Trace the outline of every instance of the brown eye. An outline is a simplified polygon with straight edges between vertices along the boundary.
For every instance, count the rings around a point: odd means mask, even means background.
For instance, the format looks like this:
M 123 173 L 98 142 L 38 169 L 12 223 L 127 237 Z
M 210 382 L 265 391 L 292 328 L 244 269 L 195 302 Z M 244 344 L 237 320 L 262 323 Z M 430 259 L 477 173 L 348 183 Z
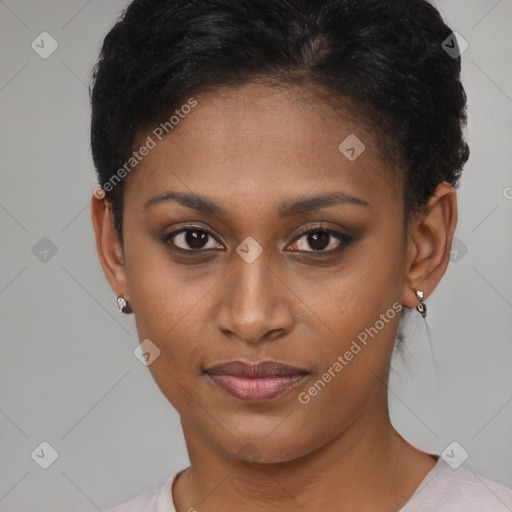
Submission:
M 170 234 L 165 237 L 165 242 L 168 243 L 171 241 L 172 245 L 182 250 L 191 252 L 195 251 L 213 249 L 222 248 L 222 247 L 209 232 L 203 229 L 191 227 Z
M 352 238 L 347 235 L 324 228 L 315 228 L 307 231 L 300 236 L 291 246 L 296 250 L 306 252 L 319 252 L 326 253 L 335 252 L 339 250 L 350 243 L 351 239 Z

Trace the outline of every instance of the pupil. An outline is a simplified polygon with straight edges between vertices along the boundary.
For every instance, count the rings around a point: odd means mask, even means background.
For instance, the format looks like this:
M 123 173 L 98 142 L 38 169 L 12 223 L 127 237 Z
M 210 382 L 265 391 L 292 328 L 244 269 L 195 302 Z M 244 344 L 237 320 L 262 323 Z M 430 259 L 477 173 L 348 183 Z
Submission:
M 208 235 L 205 231 L 199 230 L 190 230 L 186 232 L 186 242 L 191 248 L 199 249 L 203 247 L 207 241 Z
M 330 236 L 328 232 L 320 230 L 318 230 L 309 234 L 308 238 L 308 242 L 311 248 L 316 250 L 320 250 L 325 249 L 328 245 Z

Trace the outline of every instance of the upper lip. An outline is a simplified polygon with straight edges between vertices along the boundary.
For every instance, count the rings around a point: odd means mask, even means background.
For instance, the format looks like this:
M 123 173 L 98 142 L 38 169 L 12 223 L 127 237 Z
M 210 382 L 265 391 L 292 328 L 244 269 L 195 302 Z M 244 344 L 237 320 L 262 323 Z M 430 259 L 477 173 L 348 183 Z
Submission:
M 240 360 L 235 360 L 211 366 L 204 372 L 213 375 L 229 375 L 238 377 L 253 378 L 260 378 L 276 376 L 295 375 L 303 375 L 309 373 L 304 369 L 289 365 L 273 360 L 266 360 L 255 363 L 251 363 Z

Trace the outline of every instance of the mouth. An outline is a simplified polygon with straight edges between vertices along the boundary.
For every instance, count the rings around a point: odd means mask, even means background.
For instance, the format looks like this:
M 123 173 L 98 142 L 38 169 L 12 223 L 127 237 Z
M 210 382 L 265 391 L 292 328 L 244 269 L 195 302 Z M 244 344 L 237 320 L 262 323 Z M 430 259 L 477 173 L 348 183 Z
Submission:
M 301 383 L 309 373 L 303 369 L 288 365 L 272 360 L 267 360 L 254 364 L 243 362 L 245 361 L 237 360 L 212 366 L 204 371 L 207 376 L 218 388 L 239 399 L 250 402 L 261 402 L 271 400 L 281 396 Z

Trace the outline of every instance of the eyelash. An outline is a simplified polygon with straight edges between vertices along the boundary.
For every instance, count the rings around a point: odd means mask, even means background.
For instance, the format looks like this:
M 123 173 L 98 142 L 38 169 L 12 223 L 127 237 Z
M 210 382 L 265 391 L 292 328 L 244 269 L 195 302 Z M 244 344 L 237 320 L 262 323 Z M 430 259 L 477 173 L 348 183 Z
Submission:
M 298 234 L 294 240 L 290 245 L 296 244 L 299 240 L 308 235 L 319 231 L 326 233 L 340 242 L 335 249 L 325 250 L 311 250 L 303 251 L 299 250 L 293 252 L 311 253 L 316 256 L 329 255 L 340 252 L 352 243 L 354 238 L 344 233 L 336 231 L 321 225 L 320 225 L 310 228 Z M 169 246 L 171 250 L 177 251 L 183 253 L 201 253 L 216 250 L 218 249 L 182 249 L 174 244 L 170 244 L 171 239 L 183 233 L 190 231 L 200 231 L 207 234 L 209 238 L 216 239 L 207 229 L 199 226 L 190 225 L 168 234 L 162 238 L 162 243 Z

